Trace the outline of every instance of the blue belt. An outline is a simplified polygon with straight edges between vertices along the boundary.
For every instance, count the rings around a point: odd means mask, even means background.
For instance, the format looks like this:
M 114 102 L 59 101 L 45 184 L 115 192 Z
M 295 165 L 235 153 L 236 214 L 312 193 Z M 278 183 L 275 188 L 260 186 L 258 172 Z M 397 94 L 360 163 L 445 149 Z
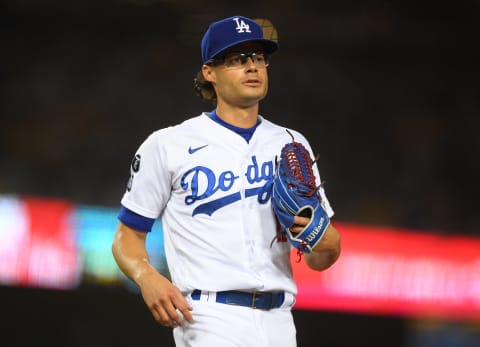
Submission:
M 236 305 L 259 309 L 268 310 L 274 308 L 279 308 L 283 304 L 285 297 L 285 292 L 252 292 L 254 293 L 237 291 L 222 291 L 220 292 L 216 292 L 216 302 L 232 305 Z M 201 291 L 197 289 L 192 292 L 191 296 L 193 300 L 200 300 Z

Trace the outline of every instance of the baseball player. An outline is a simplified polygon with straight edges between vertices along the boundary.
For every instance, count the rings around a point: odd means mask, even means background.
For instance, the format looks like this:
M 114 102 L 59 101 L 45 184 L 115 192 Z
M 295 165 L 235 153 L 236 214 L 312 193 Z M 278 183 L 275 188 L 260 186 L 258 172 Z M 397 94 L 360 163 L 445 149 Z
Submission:
M 278 48 L 277 42 L 264 37 L 261 26 L 254 20 L 239 15 L 211 23 L 201 42 L 202 67 L 195 81 L 195 88 L 202 98 L 212 101 L 214 108 L 173 126 L 154 131 L 139 147 L 131 164 L 131 173 L 126 192 L 121 200 L 118 225 L 112 247 L 114 257 L 121 270 L 138 285 L 144 300 L 156 321 L 163 326 L 172 327 L 176 346 L 210 347 L 215 346 L 296 346 L 296 330 L 291 312 L 297 291 L 290 262 L 291 245 L 280 231 L 271 203 L 271 187 L 275 169 L 275 159 L 284 144 L 292 140 L 286 129 L 259 115 L 259 102 L 267 96 L 268 82 L 267 70 L 271 56 Z M 330 224 L 313 252 L 304 255 L 302 259 L 314 270 L 323 271 L 335 263 L 340 251 L 340 237 L 338 231 Z M 144 242 L 157 218 L 162 221 L 166 255 L 171 281 L 151 266 Z M 305 227 L 309 218 L 296 216 L 290 232 L 299 232 Z M 289 129 L 290 133 L 311 152 L 311 146 L 300 132 Z M 329 218 L 334 214 L 321 187 L 321 193 Z M 320 183 L 319 171 L 315 163 L 315 176 Z

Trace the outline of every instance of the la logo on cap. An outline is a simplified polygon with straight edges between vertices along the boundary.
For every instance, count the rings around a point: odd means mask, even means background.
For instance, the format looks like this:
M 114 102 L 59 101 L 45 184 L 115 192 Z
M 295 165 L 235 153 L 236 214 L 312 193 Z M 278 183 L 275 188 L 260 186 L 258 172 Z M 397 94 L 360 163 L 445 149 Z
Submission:
M 236 15 L 211 23 L 208 29 L 204 35 L 201 42 L 202 61 L 205 63 L 214 58 L 227 49 L 239 44 L 246 42 L 255 41 L 261 44 L 265 52 L 269 54 L 273 53 L 278 47 L 277 41 L 264 38 L 262 26 L 254 20 L 240 15 Z
M 237 26 L 235 29 L 236 29 L 238 33 L 242 33 L 246 32 L 247 33 L 251 33 L 250 28 L 250 26 L 244 22 L 244 21 L 237 17 L 231 19 L 236 22 Z

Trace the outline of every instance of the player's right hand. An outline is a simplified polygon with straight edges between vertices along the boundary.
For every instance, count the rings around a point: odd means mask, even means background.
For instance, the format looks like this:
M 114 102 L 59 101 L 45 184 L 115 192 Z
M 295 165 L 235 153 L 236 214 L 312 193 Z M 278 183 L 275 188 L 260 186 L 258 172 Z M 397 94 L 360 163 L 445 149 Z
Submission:
M 170 281 L 159 273 L 153 267 L 146 273 L 142 274 L 141 278 L 137 282 L 140 288 L 143 299 L 156 321 L 163 326 L 172 328 L 183 325 L 185 320 L 192 324 L 193 318 L 191 312 L 192 308 L 178 288 L 173 285 Z

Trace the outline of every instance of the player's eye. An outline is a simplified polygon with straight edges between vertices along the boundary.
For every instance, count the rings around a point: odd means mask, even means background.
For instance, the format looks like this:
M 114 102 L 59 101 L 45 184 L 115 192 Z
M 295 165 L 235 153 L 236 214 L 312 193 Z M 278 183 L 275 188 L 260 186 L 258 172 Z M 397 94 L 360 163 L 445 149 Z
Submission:
M 232 54 L 225 57 L 224 63 L 226 67 L 238 67 L 246 63 L 247 58 L 244 54 L 240 53 L 237 54 Z
M 264 63 L 265 61 L 265 55 L 262 53 L 254 53 L 254 56 L 253 54 L 252 58 L 255 63 Z

